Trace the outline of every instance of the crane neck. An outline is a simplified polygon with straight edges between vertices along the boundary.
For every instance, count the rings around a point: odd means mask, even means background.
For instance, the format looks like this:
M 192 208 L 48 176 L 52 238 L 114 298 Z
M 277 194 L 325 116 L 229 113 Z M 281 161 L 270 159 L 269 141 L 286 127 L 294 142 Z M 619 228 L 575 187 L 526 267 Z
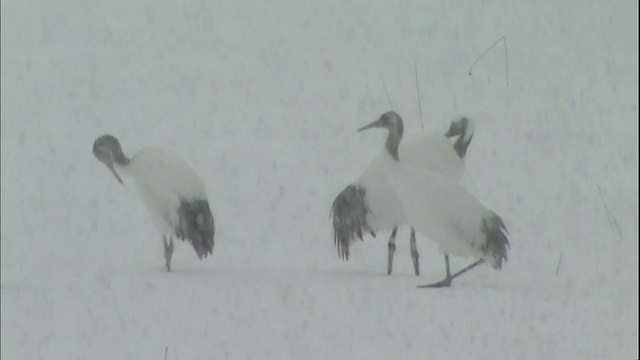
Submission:
M 115 164 L 122 166 L 127 166 L 129 165 L 131 160 L 126 156 L 124 154 L 121 149 L 114 149 L 116 150 L 112 152 L 113 159 Z
M 387 151 L 395 161 L 399 161 L 398 150 L 399 144 L 399 140 L 400 139 L 396 138 L 395 139 L 390 136 L 387 138 L 386 145 L 385 144 L 386 148 Z
M 403 135 L 403 124 L 401 119 L 398 119 L 394 126 L 389 127 L 389 133 L 385 145 L 387 151 L 395 161 L 399 161 L 398 148 Z
M 467 133 L 467 127 L 464 127 L 461 133 L 455 142 L 453 146 L 460 158 L 465 158 L 466 152 L 469 145 L 473 137 L 473 132 Z

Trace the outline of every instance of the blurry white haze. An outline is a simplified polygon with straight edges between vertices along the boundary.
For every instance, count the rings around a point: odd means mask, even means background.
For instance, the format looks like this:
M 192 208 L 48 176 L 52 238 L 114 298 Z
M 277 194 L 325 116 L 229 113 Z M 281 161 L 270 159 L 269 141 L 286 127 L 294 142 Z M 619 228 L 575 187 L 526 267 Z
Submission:
M 165 359 L 173 360 L 208 359 L 628 359 L 638 358 L 638 2 L 631 0 L 589 1 L 319 1 L 1 0 L 1 174 L 1 332 L 1 359 Z M 424 130 L 446 131 L 450 122 L 463 114 L 476 122 L 462 182 L 483 204 L 502 216 L 510 232 L 511 250 L 501 272 L 485 265 L 455 280 L 449 289 L 416 289 L 444 277 L 443 257 L 433 241 L 419 234 L 421 277 L 414 276 L 406 227 L 399 230 L 393 275 L 386 276 L 388 231 L 353 245 L 348 263 L 338 259 L 328 212 L 335 196 L 358 177 L 383 146 L 385 131 L 355 132 L 390 109 L 383 80 L 395 111 L 403 117 L 407 137 L 421 130 L 413 64 L 418 68 Z M 95 137 L 108 133 L 118 137 L 127 156 L 148 145 L 168 146 L 195 169 L 205 184 L 217 225 L 213 255 L 199 262 L 191 245 L 177 241 L 170 274 L 164 271 L 163 244 L 130 178 L 120 185 L 90 151 Z M 474 260 L 455 257 L 452 262 L 453 272 Z M 474 61 L 502 36 L 501 41 L 469 70 Z

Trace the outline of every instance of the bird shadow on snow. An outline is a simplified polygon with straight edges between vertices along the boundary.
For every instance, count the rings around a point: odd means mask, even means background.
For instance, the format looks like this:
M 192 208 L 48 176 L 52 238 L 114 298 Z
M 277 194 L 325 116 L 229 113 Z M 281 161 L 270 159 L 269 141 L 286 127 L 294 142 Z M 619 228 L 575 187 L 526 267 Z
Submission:
M 356 279 L 369 279 L 373 280 L 378 279 L 385 281 L 390 281 L 402 279 L 403 282 L 418 279 L 415 275 L 407 273 L 403 273 L 388 275 L 384 272 L 375 272 L 364 270 L 358 270 L 316 269 L 275 269 L 241 268 L 237 269 L 227 268 L 203 267 L 172 267 L 171 271 L 167 272 L 163 267 L 150 265 L 143 267 L 133 267 L 126 270 L 125 273 L 137 273 L 143 275 L 149 275 L 154 274 L 163 278 L 170 278 L 178 276 L 183 277 L 192 277 L 197 278 L 205 276 L 209 279 L 216 278 L 241 277 L 245 276 L 256 277 L 277 277 L 281 276 L 287 278 L 312 277 L 327 279 L 339 279 L 343 280 Z
M 218 269 L 198 267 L 172 267 L 171 271 L 168 272 L 163 266 L 148 266 L 140 268 L 131 269 L 140 273 L 151 274 L 163 274 L 168 276 L 175 275 L 208 275 L 212 273 L 215 273 Z
M 390 281 L 400 281 L 408 286 L 415 287 L 440 281 L 442 277 L 437 274 L 427 274 L 420 276 L 416 276 L 412 273 L 400 273 L 389 275 L 384 271 L 378 271 L 347 269 L 327 268 L 299 269 L 273 269 L 269 270 L 265 269 L 205 267 L 183 266 L 174 266 L 169 273 L 160 265 L 150 265 L 141 267 L 131 267 L 127 269 L 122 269 L 126 274 L 136 273 L 143 275 L 155 274 L 158 278 L 169 279 L 177 277 L 198 278 L 204 277 L 210 280 L 217 278 L 242 277 L 282 277 L 287 278 L 312 277 L 344 281 L 363 279 L 368 279 L 375 282 L 386 283 Z M 467 279 L 456 279 L 449 288 L 419 289 L 427 292 L 451 289 L 479 290 L 480 289 L 503 292 L 529 292 L 537 289 L 549 287 L 550 285 L 525 283 L 503 279 L 475 278 L 471 277 Z
M 416 276 L 412 274 L 407 273 L 403 273 L 388 275 L 384 272 L 375 272 L 364 270 L 347 270 L 324 269 L 320 270 L 314 270 L 311 272 L 325 275 L 336 276 L 345 277 L 343 278 L 354 277 L 379 278 L 384 279 L 403 278 L 405 279 L 416 278 Z

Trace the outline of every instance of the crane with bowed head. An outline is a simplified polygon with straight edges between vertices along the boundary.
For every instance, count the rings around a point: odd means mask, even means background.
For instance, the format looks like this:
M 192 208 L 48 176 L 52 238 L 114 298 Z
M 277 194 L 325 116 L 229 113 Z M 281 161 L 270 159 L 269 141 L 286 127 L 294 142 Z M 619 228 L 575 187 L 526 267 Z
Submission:
M 129 176 L 133 179 L 140 197 L 150 214 L 154 225 L 163 238 L 166 271 L 171 271 L 171 260 L 174 249 L 173 237 L 190 242 L 200 259 L 212 253 L 214 245 L 214 236 L 215 230 L 213 217 L 205 189 L 201 180 L 189 165 L 168 149 L 161 147 L 147 147 L 140 150 L 131 158 L 125 156 L 117 138 L 111 135 L 103 135 L 96 139 L 93 146 L 93 155 L 105 165 L 120 183 L 124 185 L 119 173 Z

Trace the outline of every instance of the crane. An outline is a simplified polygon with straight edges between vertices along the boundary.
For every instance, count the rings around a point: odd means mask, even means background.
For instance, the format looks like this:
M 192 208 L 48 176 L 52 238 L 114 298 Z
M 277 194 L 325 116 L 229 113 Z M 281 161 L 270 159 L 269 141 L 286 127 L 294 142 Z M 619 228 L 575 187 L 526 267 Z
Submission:
M 377 120 L 359 130 L 382 128 L 388 130 L 384 154 L 380 159 L 381 175 L 377 182 L 385 181 L 392 189 L 383 195 L 389 200 L 393 197 L 394 203 L 395 218 L 408 224 L 413 228 L 435 241 L 443 254 L 447 255 L 451 254 L 464 257 L 475 257 L 476 261 L 454 274 L 450 273 L 449 259 L 445 256 L 446 278 L 436 283 L 419 286 L 432 288 L 449 287 L 454 279 L 481 264 L 487 262 L 495 269 L 501 269 L 502 262 L 507 260 L 509 245 L 508 232 L 502 218 L 479 202 L 471 193 L 457 182 L 440 172 L 412 166 L 400 160 L 398 150 L 402 137 L 402 118 L 396 113 L 391 111 L 381 115 Z M 366 211 L 372 212 L 370 198 L 366 195 L 363 198 Z M 374 204 L 377 210 L 382 204 Z M 363 194 L 368 194 L 366 187 Z
M 166 271 L 171 271 L 171 260 L 174 249 L 173 237 L 190 242 L 201 260 L 213 251 L 215 226 L 207 195 L 202 181 L 189 165 L 168 149 L 161 147 L 147 147 L 140 150 L 131 158 L 126 157 L 117 138 L 111 135 L 103 135 L 96 139 L 93 146 L 93 153 L 97 159 L 105 165 L 120 183 L 124 185 L 119 173 L 125 174 L 133 179 L 140 197 L 150 214 L 154 225 L 163 238 L 165 265 Z
M 398 226 L 404 223 L 402 219 L 403 210 L 384 175 L 382 164 L 389 155 L 388 151 L 383 151 L 372 161 L 358 181 L 348 186 L 337 196 L 332 205 L 331 214 L 333 218 L 334 240 L 340 258 L 348 260 L 350 244 L 358 238 L 362 240 L 364 233 L 368 232 L 375 237 L 377 231 L 392 229 L 388 244 L 388 258 L 387 275 L 392 274 L 393 259 L 396 248 L 395 241 Z M 438 172 L 457 182 L 465 171 L 464 160 L 468 146 L 473 138 L 474 124 L 465 116 L 451 123 L 449 129 L 444 135 L 437 132 L 428 132 L 415 136 L 400 144 L 399 140 L 402 136 L 403 126 L 401 119 L 394 130 L 399 137 L 395 152 L 392 156 L 412 166 Z M 411 228 L 410 246 L 415 275 L 419 275 L 419 257 L 415 235 L 415 229 Z M 449 138 L 458 136 L 452 147 Z M 371 126 L 365 126 L 357 131 L 367 130 Z M 448 263 L 448 255 L 445 255 L 445 262 Z M 392 111 L 393 116 L 400 116 Z

